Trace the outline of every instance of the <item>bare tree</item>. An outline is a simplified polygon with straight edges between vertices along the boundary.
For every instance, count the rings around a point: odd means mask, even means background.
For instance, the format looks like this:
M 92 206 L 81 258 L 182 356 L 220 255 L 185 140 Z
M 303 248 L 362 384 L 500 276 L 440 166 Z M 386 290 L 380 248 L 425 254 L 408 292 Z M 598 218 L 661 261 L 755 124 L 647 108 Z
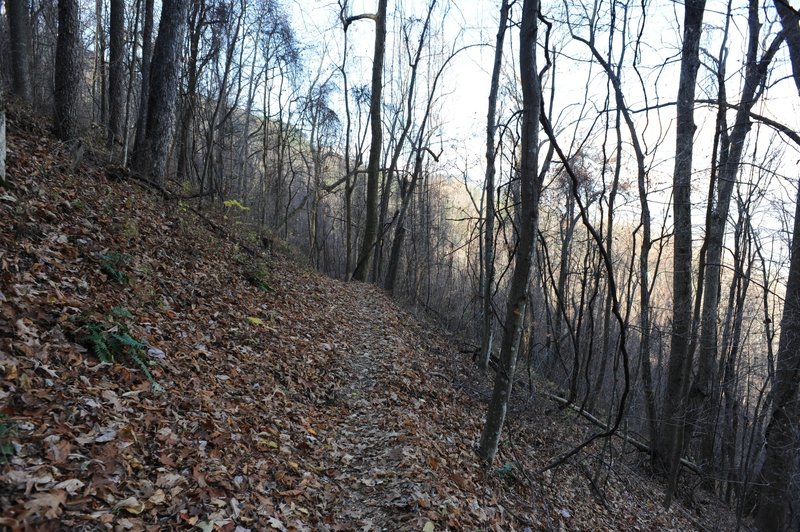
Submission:
M 30 24 L 26 0 L 5 0 L 6 11 L 9 29 L 12 60 L 13 90 L 16 96 L 32 104 L 33 93 L 32 86 L 30 43 Z
M 692 160 L 695 128 L 694 107 L 697 74 L 699 67 L 699 47 L 706 0 L 686 0 L 684 7 L 683 42 L 681 52 L 681 64 L 676 113 L 676 147 L 673 180 L 674 237 L 672 330 L 666 389 L 663 406 L 663 419 L 658 450 L 658 459 L 670 472 L 670 482 L 665 503 L 669 507 L 679 471 L 683 439 L 683 422 L 686 404 L 685 400 L 692 360 L 692 355 L 689 348 L 692 325 L 692 245 L 691 200 Z
M 589 47 L 595 59 L 601 66 L 610 80 L 617 106 L 617 113 L 615 129 L 617 133 L 617 149 L 621 150 L 622 140 L 619 120 L 621 114 L 629 134 L 636 161 L 637 181 L 641 211 L 642 240 L 640 252 L 639 272 L 640 278 L 640 318 L 641 330 L 640 359 L 644 389 L 645 403 L 650 439 L 654 442 L 656 435 L 656 421 L 654 391 L 652 381 L 652 370 L 650 360 L 650 308 L 649 255 L 651 244 L 651 218 L 647 195 L 647 168 L 645 162 L 645 155 L 641 140 L 629 108 L 626 102 L 621 79 L 624 54 L 624 46 L 616 69 L 600 53 L 596 46 L 593 27 L 589 38 L 578 37 L 573 30 L 572 37 Z M 612 250 L 613 197 L 616 193 L 620 169 L 620 158 L 618 154 L 615 172 L 615 180 L 609 200 L 609 217 L 606 240 L 608 253 Z M 606 314 L 604 318 L 604 335 L 607 341 L 611 307 L 611 290 L 608 292 Z M 602 377 L 605 359 L 598 377 L 599 387 L 602 386 Z M 604 343 L 604 358 L 610 355 L 608 344 Z M 623 7 L 623 16 L 627 17 L 627 7 Z
M 798 194 L 791 245 L 791 258 L 786 290 L 772 396 L 772 412 L 766 431 L 766 456 L 760 472 L 761 487 L 759 492 L 757 523 L 761 531 L 776 531 L 790 528 L 788 513 L 790 502 L 789 488 L 797 459 L 798 390 L 800 386 L 800 309 L 800 196 Z M 775 5 L 780 17 L 788 48 L 796 87 L 800 93 L 800 15 L 783 0 L 774 0 Z
M 385 52 L 386 28 L 387 0 L 378 0 L 378 8 L 376 14 L 367 14 L 346 18 L 346 25 L 362 18 L 369 18 L 375 21 L 375 39 L 372 74 L 370 108 L 371 134 L 371 140 L 367 170 L 367 186 L 365 231 L 360 254 L 353 277 L 357 281 L 366 281 L 372 265 L 375 245 L 377 241 L 378 219 L 378 191 L 380 180 L 380 164 L 382 145 L 381 98 L 383 83 L 383 67 Z
M 745 65 L 744 86 L 741 100 L 737 107 L 735 122 L 730 132 L 724 120 L 725 110 L 721 109 L 718 115 L 722 120 L 719 132 L 724 141 L 720 145 L 717 168 L 712 170 L 712 196 L 708 202 L 706 238 L 701 252 L 702 276 L 703 285 L 702 296 L 701 332 L 699 344 L 698 373 L 690 388 L 684 444 L 691 438 L 697 420 L 702 425 L 706 434 L 713 432 L 713 420 L 702 412 L 708 412 L 718 347 L 717 329 L 723 240 L 731 197 L 739 170 L 747 134 L 751 127 L 750 112 L 761 95 L 771 61 L 783 39 L 781 33 L 775 38 L 759 60 L 757 55 L 761 40 L 760 36 L 759 3 L 755 0 L 750 0 L 748 13 L 749 40 Z M 703 459 L 709 462 L 713 459 L 713 446 L 706 445 Z M 727 102 L 720 102 L 725 108 Z
M 110 38 L 109 89 L 109 119 L 107 143 L 109 147 L 121 141 L 122 135 L 123 121 L 126 113 L 124 81 L 125 75 L 124 61 L 125 53 L 125 23 L 124 0 L 110 0 L 110 25 L 109 30 Z
M 493 391 L 479 445 L 478 454 L 491 465 L 497 451 L 514 380 L 517 358 L 528 298 L 533 263 L 535 259 L 535 241 L 538 228 L 539 214 L 538 204 L 541 190 L 541 182 L 538 171 L 539 139 L 539 120 L 542 104 L 541 88 L 536 64 L 539 0 L 524 0 L 522 11 L 519 55 L 523 101 L 521 120 L 522 137 L 519 176 L 521 202 L 520 207 L 518 246 L 506 310 L 505 327 L 498 369 L 495 378 Z
M 495 215 L 495 172 L 496 156 L 495 137 L 497 125 L 497 105 L 499 81 L 502 64 L 503 50 L 510 6 L 508 0 L 502 0 L 500 8 L 500 19 L 496 38 L 487 114 L 486 141 L 485 206 L 483 236 L 483 274 L 481 290 L 483 323 L 482 328 L 482 339 L 479 366 L 485 370 L 488 366 L 493 347 L 494 326 L 494 318 L 492 296 L 495 277 L 495 258 L 494 247 L 495 233 L 494 229 Z
M 56 48 L 55 73 L 55 105 L 54 128 L 58 137 L 62 140 L 70 140 L 76 137 L 78 133 L 78 120 L 79 90 L 81 78 L 81 70 L 80 13 L 78 0 L 58 0 L 58 34 Z
M 6 120 L 5 97 L 5 91 L 0 87 L 0 186 L 6 186 Z
M 136 154 L 138 171 L 157 184 L 163 184 L 167 168 L 168 155 L 173 135 L 175 111 L 184 37 L 187 23 L 189 0 L 176 0 L 175 2 L 162 4 L 162 10 L 158 36 L 155 43 L 151 67 L 146 127 L 143 148 Z

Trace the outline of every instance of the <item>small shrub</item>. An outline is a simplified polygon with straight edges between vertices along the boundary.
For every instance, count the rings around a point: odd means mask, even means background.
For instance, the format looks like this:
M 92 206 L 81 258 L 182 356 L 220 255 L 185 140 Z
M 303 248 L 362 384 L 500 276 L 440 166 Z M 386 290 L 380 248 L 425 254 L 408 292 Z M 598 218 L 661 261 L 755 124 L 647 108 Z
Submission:
M 138 228 L 136 222 L 132 220 L 128 220 L 123 224 L 122 229 L 122 236 L 128 240 L 134 240 L 138 235 Z
M 264 261 L 257 261 L 249 266 L 245 271 L 245 275 L 248 282 L 260 290 L 264 292 L 274 293 L 274 291 L 269 284 L 267 279 L 269 275 L 268 267 Z
M 101 320 L 78 317 L 80 324 L 78 330 L 83 332 L 77 336 L 78 341 L 100 360 L 106 363 L 113 363 L 119 361 L 131 362 L 140 368 L 150 383 L 155 392 L 164 392 L 163 388 L 155 379 L 149 369 L 146 351 L 148 345 L 133 336 L 127 324 L 122 319 L 133 319 L 132 315 L 127 309 L 120 307 L 113 307 L 107 316 Z
M 15 431 L 14 425 L 5 414 L 0 413 L 0 464 L 6 463 L 15 455 L 15 449 L 12 443 L 8 440 Z
M 234 223 L 238 225 L 242 223 L 242 215 L 250 210 L 250 207 L 247 207 L 237 200 L 233 199 L 223 201 L 224 208 L 223 213 L 223 218 L 227 220 L 232 217 Z
M 100 255 L 99 258 L 102 271 L 112 279 L 121 284 L 127 284 L 129 279 L 127 274 L 122 270 L 130 261 L 130 257 L 125 254 L 113 251 L 108 252 Z
M 229 200 L 225 200 L 222 204 L 229 210 L 235 209 L 241 212 L 246 212 L 250 210 L 250 208 L 244 205 L 236 199 Z

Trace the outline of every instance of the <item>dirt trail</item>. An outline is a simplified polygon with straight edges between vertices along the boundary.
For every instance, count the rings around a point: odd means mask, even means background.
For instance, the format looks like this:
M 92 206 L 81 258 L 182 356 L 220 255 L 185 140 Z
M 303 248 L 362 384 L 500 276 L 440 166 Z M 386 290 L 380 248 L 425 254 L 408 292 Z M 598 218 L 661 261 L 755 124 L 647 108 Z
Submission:
M 333 372 L 338 383 L 336 424 L 330 428 L 323 452 L 339 464 L 330 480 L 339 486 L 341 496 L 331 510 L 331 516 L 339 526 L 364 530 L 394 529 L 402 523 L 410 525 L 409 520 L 428 521 L 421 513 L 430 497 L 423 486 L 407 473 L 423 466 L 422 451 L 416 444 L 416 426 L 411 416 L 425 415 L 426 400 L 400 394 L 395 391 L 398 374 L 409 373 L 410 353 L 425 347 L 403 329 L 397 312 L 380 291 L 367 285 L 349 284 L 341 293 L 342 301 L 333 302 L 332 309 L 347 324 L 349 349 Z

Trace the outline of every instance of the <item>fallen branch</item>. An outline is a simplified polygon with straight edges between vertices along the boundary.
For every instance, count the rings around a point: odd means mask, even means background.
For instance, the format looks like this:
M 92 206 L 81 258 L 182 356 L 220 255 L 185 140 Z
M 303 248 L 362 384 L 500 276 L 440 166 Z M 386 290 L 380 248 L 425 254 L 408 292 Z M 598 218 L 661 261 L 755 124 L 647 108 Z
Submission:
M 582 409 L 578 406 L 564 398 L 547 392 L 542 392 L 545 397 L 564 406 L 568 407 L 577 412 L 586 419 L 603 430 L 607 430 L 607 425 L 592 414 Z M 614 434 L 640 451 L 649 454 L 653 453 L 648 445 L 630 436 L 618 433 Z M 680 462 L 682 466 L 696 474 L 701 476 L 701 471 L 699 467 L 686 459 L 681 457 Z M 564 460 L 560 459 L 554 463 L 546 466 L 545 471 L 561 464 Z

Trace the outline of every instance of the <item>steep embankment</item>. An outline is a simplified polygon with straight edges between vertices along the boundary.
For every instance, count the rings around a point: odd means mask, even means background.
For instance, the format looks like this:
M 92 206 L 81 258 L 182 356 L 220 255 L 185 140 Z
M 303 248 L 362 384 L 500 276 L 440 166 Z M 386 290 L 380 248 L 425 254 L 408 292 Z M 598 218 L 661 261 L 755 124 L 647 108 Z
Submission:
M 0 192 L 0 395 L 3 416 L 0 420 L 0 524 L 11 528 L 157 530 L 172 528 L 313 530 L 574 529 L 690 529 L 685 510 L 661 511 L 659 490 L 620 464 L 596 478 L 594 462 L 578 462 L 542 476 L 531 473 L 582 437 L 584 431 L 569 413 L 543 414 L 540 402 L 519 403 L 512 429 L 516 446 L 505 445 L 498 470 L 485 471 L 472 451 L 484 408 L 479 398 L 487 392 L 448 339 L 395 306 L 381 291 L 369 285 L 341 283 L 305 269 L 279 254 L 251 254 L 207 228 L 207 223 L 195 214 L 128 181 L 110 180 L 103 166 L 85 162 L 70 176 L 70 151 L 34 126 L 36 119 L 13 110 L 10 117 L 9 175 L 14 188 Z

